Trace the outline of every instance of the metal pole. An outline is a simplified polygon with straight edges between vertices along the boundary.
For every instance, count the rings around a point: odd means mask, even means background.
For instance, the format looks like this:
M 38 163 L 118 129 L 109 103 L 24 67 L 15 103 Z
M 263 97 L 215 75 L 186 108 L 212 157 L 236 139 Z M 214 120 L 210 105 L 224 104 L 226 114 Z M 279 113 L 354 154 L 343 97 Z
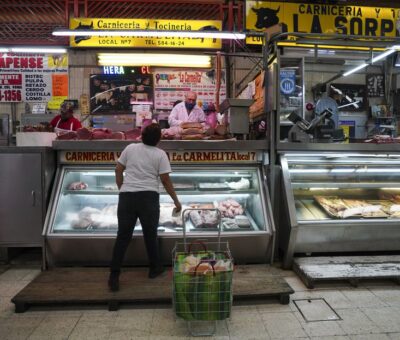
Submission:
M 269 82 L 274 79 L 269 79 L 269 69 L 268 62 L 269 58 L 268 41 L 268 36 L 267 32 L 264 33 L 263 48 L 262 50 L 263 54 L 264 82 L 264 111 L 266 115 L 267 132 L 269 140 L 269 164 L 267 173 L 268 175 L 267 181 L 272 210 L 270 211 L 274 211 L 275 204 L 274 200 L 275 196 L 275 183 L 276 173 L 275 164 L 276 160 L 275 149 L 275 115 L 273 111 L 273 103 L 268 103 L 268 90 L 270 86 Z M 275 248 L 275 235 L 273 232 L 272 235 L 271 263 L 273 263 Z M 271 220 L 274 220 L 274 216 L 272 213 Z

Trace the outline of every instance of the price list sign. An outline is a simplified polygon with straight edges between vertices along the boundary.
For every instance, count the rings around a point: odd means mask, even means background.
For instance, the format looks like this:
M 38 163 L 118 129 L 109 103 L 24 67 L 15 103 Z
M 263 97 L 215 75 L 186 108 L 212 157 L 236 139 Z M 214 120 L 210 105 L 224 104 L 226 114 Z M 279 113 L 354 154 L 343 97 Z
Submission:
M 22 85 L 22 74 L 0 74 L 0 102 L 16 102 L 21 101 L 22 95 L 21 97 Z
M 59 99 L 65 99 L 68 95 L 68 58 L 66 54 L 56 55 L 37 53 L 5 53 L 0 55 L 0 102 L 50 102 Z M 60 87 L 58 79 L 62 79 L 62 91 L 57 90 Z

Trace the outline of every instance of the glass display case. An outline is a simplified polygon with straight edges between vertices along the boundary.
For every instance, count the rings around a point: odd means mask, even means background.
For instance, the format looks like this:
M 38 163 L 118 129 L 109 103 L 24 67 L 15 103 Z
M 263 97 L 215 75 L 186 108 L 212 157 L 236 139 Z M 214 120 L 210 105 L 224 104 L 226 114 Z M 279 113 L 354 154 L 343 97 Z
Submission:
M 186 212 L 184 224 L 181 216 L 173 216 L 172 211 L 174 207 L 173 202 L 160 183 L 160 212 L 159 229 L 160 243 L 165 245 L 163 251 L 169 260 L 168 250 L 177 239 L 181 238 L 184 225 L 189 238 L 209 238 L 217 235 L 216 231 L 220 222 L 223 238 L 233 237 L 237 243 L 239 238 L 254 234 L 269 239 L 272 233 L 271 223 L 268 215 L 261 169 L 257 166 L 238 166 L 232 167 L 219 165 L 212 169 L 199 166 L 186 167 L 174 166 L 170 177 L 184 209 L 195 209 Z M 58 178 L 54 191 L 51 212 L 47 219 L 46 236 L 50 249 L 48 253 L 50 257 L 68 257 L 66 253 L 61 254 L 58 248 L 75 239 L 74 248 L 85 240 L 89 249 L 102 240 L 115 238 L 118 226 L 117 216 L 118 190 L 115 181 L 114 168 L 109 166 L 74 166 L 66 165 L 59 169 Z M 138 219 L 133 238 L 141 238 L 143 233 Z M 266 250 L 261 248 L 257 252 L 265 259 Z M 247 253 L 244 248 L 237 253 Z M 217 213 L 217 208 L 221 215 L 221 222 Z M 140 257 L 145 258 L 144 249 Z M 110 259 L 104 256 L 103 262 Z M 248 250 L 249 254 L 254 250 Z
M 286 254 L 286 263 L 289 264 L 294 253 L 362 251 L 379 251 L 400 250 L 400 155 L 343 153 L 339 154 L 328 153 L 322 154 L 305 153 L 299 154 L 294 153 L 281 155 L 281 160 L 284 190 L 283 201 L 284 208 L 281 214 L 284 232 L 280 246 Z
M 186 214 L 187 218 L 185 225 L 188 232 L 197 231 L 201 232 L 216 229 L 218 222 L 217 214 L 210 212 L 203 216 L 200 209 L 218 209 L 221 213 L 223 231 L 231 231 L 235 232 L 265 230 L 262 201 L 259 190 L 259 179 L 256 169 L 249 169 L 233 170 L 226 169 L 222 170 L 198 170 L 192 171 L 178 170 L 171 174 L 171 178 L 184 209 L 199 209 L 199 211 L 190 211 Z M 118 190 L 116 185 L 114 172 L 106 169 L 87 169 L 83 170 L 66 168 L 63 174 L 58 202 L 56 206 L 52 233 L 115 233 L 118 226 L 117 216 Z M 173 232 L 182 231 L 182 218 L 177 218 L 172 216 L 173 203 L 168 194 L 160 186 L 160 215 L 159 230 L 165 232 Z M 141 232 L 140 220 L 134 231 Z

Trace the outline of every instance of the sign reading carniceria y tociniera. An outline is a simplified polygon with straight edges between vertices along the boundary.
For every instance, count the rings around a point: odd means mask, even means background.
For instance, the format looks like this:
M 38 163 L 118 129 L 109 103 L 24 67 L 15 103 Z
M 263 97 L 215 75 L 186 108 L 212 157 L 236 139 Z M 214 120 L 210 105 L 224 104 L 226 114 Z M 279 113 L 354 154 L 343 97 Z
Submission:
M 77 30 L 153 30 L 184 31 L 221 31 L 222 27 L 221 21 L 215 20 L 193 20 L 137 19 L 95 18 L 72 18 L 70 21 L 70 29 Z M 101 47 L 108 48 L 123 47 L 130 48 L 134 47 L 141 48 L 196 48 L 221 49 L 221 39 L 199 38 L 177 37 L 143 37 L 121 36 L 72 36 L 70 39 L 70 46 L 75 47 Z

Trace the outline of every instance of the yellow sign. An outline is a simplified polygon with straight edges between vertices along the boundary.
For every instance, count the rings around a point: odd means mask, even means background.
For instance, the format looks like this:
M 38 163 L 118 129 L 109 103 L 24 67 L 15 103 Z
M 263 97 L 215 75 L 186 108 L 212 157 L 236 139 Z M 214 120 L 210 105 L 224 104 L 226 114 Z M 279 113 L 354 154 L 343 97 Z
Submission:
M 222 27 L 221 21 L 212 20 L 208 21 L 202 20 L 178 20 L 134 19 L 84 18 L 74 19 L 70 19 L 70 29 L 81 30 L 160 30 L 183 31 L 221 31 Z M 70 46 L 75 47 L 79 47 L 130 48 L 134 47 L 143 48 L 196 48 L 221 49 L 221 39 L 172 37 L 141 37 L 119 36 L 105 36 L 101 37 L 95 36 L 74 36 L 70 38 Z
M 246 1 L 246 29 L 250 31 L 263 31 L 268 28 L 277 24 L 282 24 L 283 31 L 292 32 L 331 34 L 363 36 L 395 37 L 400 34 L 399 20 L 400 14 L 400 8 L 363 7 L 361 6 L 294 3 L 265 1 Z M 246 38 L 246 43 L 251 44 L 262 44 L 262 37 L 252 37 L 250 36 Z
M 49 102 L 48 100 L 47 107 L 48 109 L 53 110 L 59 110 L 64 100 L 68 99 L 68 96 L 53 96 Z
M 348 125 L 341 125 L 340 127 L 343 131 L 345 138 L 345 143 L 349 143 L 350 131 L 350 126 Z

